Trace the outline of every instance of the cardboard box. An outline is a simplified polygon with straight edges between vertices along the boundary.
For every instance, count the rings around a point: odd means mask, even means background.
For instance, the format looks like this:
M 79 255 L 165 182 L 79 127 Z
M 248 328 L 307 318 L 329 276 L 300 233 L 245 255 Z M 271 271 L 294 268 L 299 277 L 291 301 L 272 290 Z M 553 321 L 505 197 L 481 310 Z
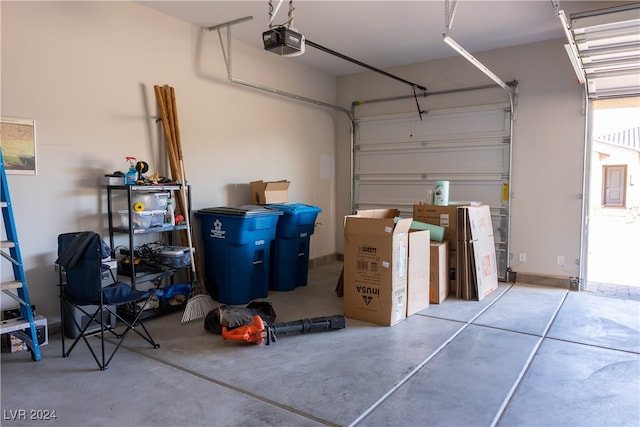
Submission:
M 448 243 L 446 242 L 431 242 L 430 247 L 430 283 L 429 287 L 430 291 L 430 303 L 435 304 L 440 304 L 446 299 L 449 293 L 449 263 L 450 251 L 448 251 Z
M 284 203 L 288 202 L 288 189 L 291 181 L 284 180 L 267 182 L 261 180 L 250 182 L 249 187 L 251 199 L 251 203 L 260 205 L 265 204 L 280 203 Z
M 446 274 L 451 294 L 457 296 L 458 283 L 457 282 L 457 257 L 458 226 L 458 208 L 464 205 L 441 206 L 418 204 L 414 204 L 413 209 L 414 220 L 444 227 L 444 241 L 448 243 L 449 255 L 448 266 Z
M 479 301 L 498 288 L 497 264 L 491 217 L 489 206 L 481 205 L 479 206 L 467 206 L 458 210 L 458 219 L 459 239 L 457 243 L 458 250 L 456 275 L 457 273 L 458 291 L 461 299 Z
M 429 307 L 430 295 L 430 230 L 412 230 L 409 231 L 408 266 L 407 301 L 407 317 Z
M 387 326 L 393 325 L 406 318 L 407 288 L 407 268 L 408 234 L 412 219 L 393 220 L 399 215 L 399 211 L 394 209 L 386 210 L 376 210 L 360 211 L 355 215 L 345 217 L 344 290 L 344 310 L 347 317 Z
M 460 206 L 441 206 L 418 204 L 413 204 L 413 220 L 440 226 L 445 228 L 444 235 L 444 240 L 447 240 L 452 243 L 456 242 L 458 240 L 457 233 L 457 208 Z M 449 249 L 451 250 L 455 250 L 455 245 Z

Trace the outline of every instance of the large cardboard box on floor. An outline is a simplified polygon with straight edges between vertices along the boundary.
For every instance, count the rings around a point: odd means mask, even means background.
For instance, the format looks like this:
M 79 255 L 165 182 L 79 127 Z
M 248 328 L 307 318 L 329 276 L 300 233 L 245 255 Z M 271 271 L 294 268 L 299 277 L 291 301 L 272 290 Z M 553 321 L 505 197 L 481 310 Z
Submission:
M 351 318 L 387 326 L 393 325 L 406 318 L 407 290 L 407 270 L 408 234 L 412 219 L 393 220 L 400 214 L 397 209 L 359 210 L 356 215 L 345 216 L 344 243 L 344 308 L 345 316 Z
M 408 254 L 408 271 L 407 294 L 407 317 L 429 307 L 430 297 L 430 230 L 419 230 L 411 229 L 409 233 Z
M 435 304 L 440 304 L 446 299 L 449 293 L 449 260 L 448 241 L 442 242 L 431 242 L 430 247 L 430 283 L 429 287 L 430 293 L 430 303 Z
M 251 198 L 251 203 L 259 205 L 277 203 L 284 203 L 288 202 L 288 189 L 291 181 L 284 180 L 267 182 L 261 180 L 259 181 L 254 181 L 250 182 L 249 187 Z

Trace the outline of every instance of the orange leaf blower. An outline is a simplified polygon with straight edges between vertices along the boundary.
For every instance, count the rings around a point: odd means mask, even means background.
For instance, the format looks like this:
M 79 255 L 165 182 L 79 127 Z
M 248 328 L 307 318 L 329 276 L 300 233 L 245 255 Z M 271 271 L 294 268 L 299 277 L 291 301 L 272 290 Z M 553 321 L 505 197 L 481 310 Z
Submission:
M 222 335 L 225 340 L 240 340 L 248 343 L 261 344 L 265 341 L 268 346 L 271 342 L 275 342 L 277 336 L 287 335 L 297 333 L 304 333 L 320 331 L 343 329 L 346 325 L 345 316 L 339 315 L 297 320 L 298 321 L 276 323 L 272 325 L 266 324 L 259 315 L 254 315 L 249 325 L 240 326 L 229 331 L 226 327 L 222 327 Z
M 258 315 L 254 315 L 249 325 L 241 326 L 231 330 L 229 330 L 225 327 L 222 328 L 222 335 L 225 340 L 241 340 L 249 343 L 260 344 L 264 342 L 266 335 L 263 319 Z

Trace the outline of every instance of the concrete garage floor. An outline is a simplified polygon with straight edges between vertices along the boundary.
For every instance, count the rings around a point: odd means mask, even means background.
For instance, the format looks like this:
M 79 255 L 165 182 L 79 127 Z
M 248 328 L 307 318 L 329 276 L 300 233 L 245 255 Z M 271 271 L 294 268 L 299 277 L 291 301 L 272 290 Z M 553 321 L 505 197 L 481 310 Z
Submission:
M 43 361 L 32 362 L 28 353 L 2 354 L 2 425 L 123 426 L 291 426 L 354 425 L 369 426 L 637 426 L 640 422 L 640 302 L 537 286 L 501 283 L 499 289 L 481 302 L 461 301 L 451 298 L 389 328 L 349 319 L 345 330 L 284 337 L 268 347 L 229 342 L 204 330 L 202 323 L 180 325 L 181 312 L 145 322 L 161 346 L 155 350 L 136 337 L 128 337 L 107 371 L 99 371 L 83 344 L 68 358 L 61 358 L 60 335 L 51 336 L 48 345 L 42 347 Z M 311 268 L 308 285 L 289 292 L 271 292 L 268 299 L 273 303 L 279 322 L 342 313 L 342 300 L 333 293 L 342 264 L 334 263 Z M 44 410 L 55 411 L 55 421 L 12 420 L 18 410 Z

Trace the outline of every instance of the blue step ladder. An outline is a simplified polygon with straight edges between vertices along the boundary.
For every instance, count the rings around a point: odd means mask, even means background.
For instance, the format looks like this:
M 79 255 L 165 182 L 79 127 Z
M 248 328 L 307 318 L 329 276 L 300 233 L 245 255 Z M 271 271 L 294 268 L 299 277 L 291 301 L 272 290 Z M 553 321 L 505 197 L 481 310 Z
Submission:
M 0 334 L 10 334 L 23 341 L 31 352 L 31 356 L 34 361 L 41 360 L 40 348 L 34 316 L 29 296 L 18 240 L 10 197 L 2 148 L 0 146 L 0 207 L 7 240 L 0 241 L 0 254 L 2 258 L 12 264 L 14 280 L 0 282 L 1 291 L 15 300 L 20 304 L 20 318 L 4 320 L 0 321 Z

